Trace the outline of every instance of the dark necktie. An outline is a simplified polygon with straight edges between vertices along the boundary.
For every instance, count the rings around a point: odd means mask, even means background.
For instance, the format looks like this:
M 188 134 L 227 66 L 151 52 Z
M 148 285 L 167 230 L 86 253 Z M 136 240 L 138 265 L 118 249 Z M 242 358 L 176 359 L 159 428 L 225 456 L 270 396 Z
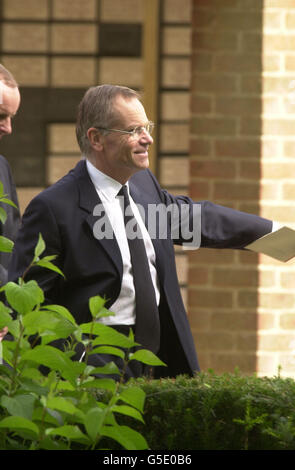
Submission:
M 124 197 L 124 203 L 123 212 L 127 238 L 130 252 L 133 275 L 135 291 L 136 311 L 135 340 L 145 348 L 157 354 L 160 344 L 160 327 L 158 307 L 156 301 L 155 290 L 153 285 L 144 242 L 140 231 L 131 208 L 130 203 L 127 186 L 125 184 L 117 194 Z M 128 228 L 132 227 L 132 234 L 128 236 Z M 138 235 L 134 236 L 135 232 Z

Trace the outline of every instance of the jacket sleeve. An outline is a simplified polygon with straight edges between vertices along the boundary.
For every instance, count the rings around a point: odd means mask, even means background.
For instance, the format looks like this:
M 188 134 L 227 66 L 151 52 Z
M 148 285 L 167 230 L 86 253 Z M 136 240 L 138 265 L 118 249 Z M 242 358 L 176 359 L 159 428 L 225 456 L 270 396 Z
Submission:
M 213 203 L 209 201 L 194 201 L 190 198 L 186 196 L 174 196 L 160 187 L 154 176 L 150 173 L 162 201 L 167 209 L 167 213 L 170 218 L 171 230 L 172 237 L 175 244 L 196 247 L 243 249 L 248 244 L 254 241 L 272 231 L 273 222 L 260 216 L 240 211 Z
M 60 267 L 61 251 L 61 242 L 58 229 L 53 211 L 50 208 L 45 199 L 38 196 L 31 201 L 24 214 L 22 219 L 22 223 L 15 243 L 8 270 L 8 279 L 17 282 L 18 278 L 22 277 L 26 274 L 25 280 L 35 279 L 43 290 L 45 294 L 47 301 L 50 301 L 50 293 L 54 285 L 56 285 L 56 279 L 61 276 L 47 268 L 35 267 L 28 270 L 34 257 L 34 252 L 40 233 L 45 241 L 45 250 L 40 257 L 47 255 L 56 255 L 57 259 L 52 262 Z

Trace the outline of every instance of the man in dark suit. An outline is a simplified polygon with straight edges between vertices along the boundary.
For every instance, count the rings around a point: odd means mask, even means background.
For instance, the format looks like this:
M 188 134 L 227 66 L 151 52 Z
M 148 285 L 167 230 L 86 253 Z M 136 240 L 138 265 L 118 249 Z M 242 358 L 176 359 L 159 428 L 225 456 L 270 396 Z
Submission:
M 17 83 L 11 73 L 0 63 L 0 140 L 4 136 L 12 133 L 12 119 L 15 115 L 20 105 L 20 95 Z M 0 202 L 0 206 L 6 211 L 6 220 L 4 224 L 0 224 L 1 235 L 2 235 L 14 241 L 20 223 L 19 210 L 9 205 Z M 6 197 L 12 201 L 18 208 L 18 200 L 15 186 L 9 165 L 6 159 L 0 154 L 0 180 L 3 185 L 3 190 Z M 7 279 L 7 272 L 10 255 L 7 253 L 0 252 L 0 284 L 2 285 L 6 283 Z
M 58 255 L 56 262 L 65 275 L 65 279 L 53 272 L 38 268 L 32 271 L 31 275 L 44 290 L 47 301 L 64 305 L 72 312 L 78 323 L 89 321 L 88 299 L 96 294 L 107 298 L 107 307 L 116 314 L 100 320 L 123 332 L 133 328 L 138 342 L 156 353 L 168 366 L 155 369 L 155 377 L 174 376 L 183 373 L 192 374 L 199 369 L 194 343 L 179 289 L 175 265 L 174 244 L 222 248 L 241 248 L 272 230 L 272 222 L 258 217 L 213 204 L 207 201 L 197 203 L 186 197 L 176 197 L 161 188 L 153 174 L 149 171 L 148 148 L 153 142 L 151 134 L 153 125 L 149 122 L 142 104 L 136 92 L 125 87 L 103 85 L 89 89 L 80 103 L 77 120 L 77 138 L 84 157 L 70 173 L 37 196 L 26 209 L 15 247 L 9 271 L 9 279 L 16 280 L 22 275 L 31 261 L 39 232 L 43 235 L 46 245 L 46 254 Z M 129 376 L 143 375 L 146 371 L 133 368 L 131 360 Z M 106 358 L 90 356 L 93 364 L 98 365 Z M 133 244 L 132 239 L 142 240 Z
M 11 134 L 12 130 L 11 120 L 15 116 L 20 104 L 20 95 L 18 85 L 13 76 L 1 63 L 0 65 L 0 141 L 3 136 Z M 18 200 L 15 186 L 9 165 L 6 159 L 0 154 L 0 180 L 3 186 L 3 194 L 15 204 L 16 208 L 0 202 L 0 207 L 2 207 L 6 213 L 6 220 L 4 224 L 0 224 L 0 235 L 4 236 L 14 241 L 20 224 L 20 219 L 18 207 Z M 7 271 L 9 262 L 10 254 L 0 251 L 0 285 L 4 285 L 7 281 Z M 0 331 L 0 342 L 8 331 L 6 327 Z

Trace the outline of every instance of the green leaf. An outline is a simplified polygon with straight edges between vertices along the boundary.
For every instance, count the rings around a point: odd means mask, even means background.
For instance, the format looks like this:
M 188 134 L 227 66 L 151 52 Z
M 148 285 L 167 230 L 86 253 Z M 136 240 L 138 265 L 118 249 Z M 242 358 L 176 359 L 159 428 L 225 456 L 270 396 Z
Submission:
M 138 409 L 142 413 L 144 409 L 145 397 L 146 397 L 145 393 L 141 388 L 137 387 L 130 387 L 121 391 L 120 394 L 119 399 Z
M 100 346 L 90 351 L 92 352 L 88 353 L 91 354 L 108 354 L 120 357 L 120 358 L 124 359 L 125 355 L 125 352 L 121 349 L 110 346 Z
M 47 407 L 56 410 L 60 411 L 73 415 L 79 411 L 69 399 L 68 400 L 62 397 L 52 397 L 47 400 Z
M 52 439 L 48 436 L 47 435 L 40 443 L 40 450 L 68 450 L 68 446 L 67 443 L 63 442 L 60 440 Z
M 4 208 L 0 207 L 0 222 L 3 224 L 5 224 L 7 218 L 7 214 Z
M 28 433 L 33 436 L 34 439 L 38 438 L 39 432 L 37 425 L 26 418 L 18 416 L 12 416 L 4 418 L 0 422 L 0 428 L 6 428 L 10 430 L 11 431 L 20 432 L 24 432 Z
M 27 360 L 35 362 L 39 364 L 42 364 L 51 368 L 55 370 L 63 369 L 67 364 L 67 358 L 62 352 L 55 348 L 47 345 L 48 346 L 37 346 L 33 349 L 25 353 L 22 357 L 22 361 L 27 361 Z
M 13 397 L 2 396 L 1 401 L 1 405 L 6 408 L 9 414 L 15 416 L 20 416 L 29 420 L 33 419 L 32 418 L 34 408 L 35 398 L 33 395 L 28 394 L 26 395 L 17 395 Z
M 56 348 L 48 345 L 42 346 L 37 346 L 32 350 L 26 352 L 22 355 L 21 362 L 28 361 L 26 360 L 32 361 L 58 371 L 59 371 L 62 376 L 68 380 L 69 380 L 72 385 L 75 385 L 76 380 L 81 373 L 84 368 L 84 365 L 78 362 L 74 362 L 64 353 Z
M 65 318 L 69 321 L 75 325 L 77 325 L 75 319 L 69 311 L 68 309 L 63 306 L 59 305 L 45 305 L 41 307 L 50 311 L 52 311 Z
M 37 244 L 35 247 L 34 254 L 34 261 L 37 261 L 42 253 L 44 252 L 46 246 L 41 233 L 39 233 L 39 236 Z
M 55 326 L 58 321 L 54 316 L 47 312 L 43 312 L 38 310 L 39 311 L 32 311 L 27 314 L 23 319 L 23 324 L 25 328 L 25 333 L 28 335 L 39 333 L 40 335 L 44 331 L 48 330 L 52 332 L 55 328 Z
M 101 430 L 101 434 L 104 436 L 109 437 L 115 440 L 121 444 L 126 450 L 143 450 L 148 449 L 148 445 L 145 439 L 141 434 L 127 426 L 104 426 Z
M 23 324 L 25 327 L 25 333 L 28 335 L 32 335 L 38 333 L 41 337 L 45 335 L 51 335 L 54 337 L 50 340 L 61 338 L 67 338 L 74 331 L 76 327 L 66 319 L 63 317 L 57 317 L 56 313 L 48 311 L 41 310 L 39 311 L 34 311 L 27 314 L 23 319 Z
M 51 261 L 55 260 L 57 257 L 57 255 L 47 255 L 46 257 L 45 255 L 42 259 L 42 260 Z
M 9 331 L 15 338 L 18 337 L 19 337 L 20 331 L 20 325 L 19 320 L 13 320 L 9 322 L 11 323 L 7 323 L 8 329 L 9 327 Z
M 0 365 L 4 364 L 3 363 L 3 346 L 1 341 L 0 343 Z
M 61 414 L 55 410 L 52 410 L 47 408 L 43 405 L 41 406 L 35 407 L 33 417 L 34 422 L 43 422 L 43 424 L 47 423 L 45 424 L 52 426 L 62 426 L 64 423 Z
M 68 439 L 68 440 L 72 440 L 81 442 L 85 444 L 89 444 L 90 442 L 89 438 L 80 430 L 78 426 L 74 425 L 66 425 L 52 429 L 47 429 L 46 433 L 47 435 L 56 436 L 62 436 Z
M 91 314 L 93 318 L 98 319 L 104 317 L 112 316 L 116 314 L 112 312 L 111 312 L 104 307 L 106 300 L 100 296 L 94 296 L 89 299 L 89 307 Z
M 61 270 L 55 265 L 50 261 L 49 261 L 44 258 L 40 260 L 35 262 L 34 264 L 39 266 L 42 267 L 46 268 L 59 274 L 63 277 L 65 277 Z
M 131 407 L 126 405 L 115 405 L 111 407 L 112 411 L 132 417 L 144 423 L 144 421 L 140 412 L 134 408 Z
M 17 311 L 18 313 L 25 314 L 29 312 L 37 305 L 43 303 L 44 299 L 44 295 L 42 289 L 38 285 L 36 281 L 32 280 L 28 282 L 20 285 L 13 282 L 8 282 L 5 287 L 5 293 L 7 300 L 13 309 Z
M 1 301 L 0 302 L 0 314 L 5 313 L 9 314 L 10 313 L 12 312 L 11 308 L 6 305 Z
M 10 378 L 14 375 L 14 371 L 10 368 L 4 365 L 0 365 L 0 378 L 3 379 L 6 377 L 10 377 Z M 5 389 L 7 392 L 7 388 L 5 385 Z M 4 380 L 5 382 L 6 384 L 6 380 Z
M 96 318 L 99 313 L 104 306 L 106 301 L 105 300 L 105 299 L 100 296 L 94 296 L 89 299 L 89 307 L 91 314 L 93 318 Z
M 84 383 L 83 382 L 83 387 L 88 388 L 95 388 L 107 390 L 111 391 L 113 394 L 116 390 L 116 384 L 114 380 L 113 379 L 105 378 L 101 378 L 103 379 L 98 379 L 90 380 Z
M 17 205 L 12 201 L 9 199 L 5 197 L 0 196 L 2 197 L 0 198 L 1 202 L 9 205 L 17 209 L 18 209 Z
M 76 390 L 75 386 L 74 386 L 69 382 L 65 380 L 64 380 L 57 382 L 56 389 L 58 391 L 74 391 Z
M 44 377 L 42 373 L 35 367 L 27 367 L 22 370 L 20 376 L 27 379 L 30 379 L 38 383 L 39 382 L 41 382 Z
M 91 375 L 98 374 L 115 375 L 120 374 L 120 372 L 116 364 L 112 361 L 113 362 L 110 362 L 101 367 L 97 367 L 92 369 L 91 371 Z
M 49 391 L 49 387 L 43 386 L 44 382 L 44 377 L 38 369 L 29 367 L 22 370 L 19 377 L 19 383 L 23 391 L 26 391 L 35 395 L 44 396 L 48 395 Z
M 141 349 L 129 355 L 129 359 L 131 360 L 135 360 L 139 361 L 148 365 L 156 366 L 165 365 L 163 366 L 167 365 L 159 359 L 155 354 L 148 350 L 144 349 Z
M 11 253 L 13 249 L 14 245 L 14 242 L 7 238 L 8 237 L 0 236 L 0 251 L 3 252 Z
M 4 363 L 3 362 L 2 359 L 6 359 L 4 360 L 10 365 L 12 364 L 14 356 L 13 352 L 10 347 L 10 345 L 11 341 L 8 341 L 4 340 L 0 343 L 1 345 L 2 350 L 1 354 L 0 358 L 1 358 L 0 364 Z
M 80 325 L 82 332 L 87 334 L 91 334 L 99 336 L 93 340 L 92 344 L 93 346 L 100 345 L 108 345 L 117 346 L 125 348 L 130 348 L 134 347 L 137 343 L 136 343 L 129 338 L 123 334 L 108 326 L 98 322 L 93 324 L 89 323 Z
M 103 424 L 104 424 L 104 420 L 106 413 L 102 408 L 96 407 L 91 409 L 87 412 L 87 413 L 84 419 L 84 424 L 87 432 L 92 441 L 96 441 L 95 440 L 100 432 L 100 430 Z
M 4 326 L 8 326 L 9 323 L 12 322 L 12 318 L 10 314 L 11 310 L 11 309 L 3 304 L 4 303 L 0 301 L 0 328 L 1 330 Z

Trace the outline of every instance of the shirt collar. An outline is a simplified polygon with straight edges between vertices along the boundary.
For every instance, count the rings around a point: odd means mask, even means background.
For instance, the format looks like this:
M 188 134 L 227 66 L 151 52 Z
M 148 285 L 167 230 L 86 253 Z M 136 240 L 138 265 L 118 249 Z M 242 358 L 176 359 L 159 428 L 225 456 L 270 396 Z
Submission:
M 98 193 L 103 195 L 106 200 L 112 201 L 116 197 L 122 186 L 119 182 L 110 177 L 99 170 L 86 158 L 86 163 L 88 172 L 91 179 Z M 126 184 L 129 192 L 128 182 Z

